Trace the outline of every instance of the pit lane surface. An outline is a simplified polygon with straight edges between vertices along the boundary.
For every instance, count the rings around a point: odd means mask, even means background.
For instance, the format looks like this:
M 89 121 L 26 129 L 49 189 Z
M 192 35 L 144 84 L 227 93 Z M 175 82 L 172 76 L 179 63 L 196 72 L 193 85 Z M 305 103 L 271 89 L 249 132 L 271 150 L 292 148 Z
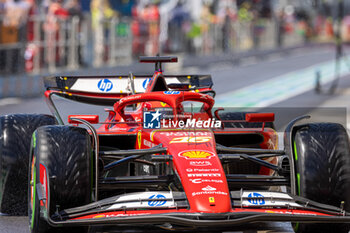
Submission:
M 262 61 L 256 60 L 248 60 L 239 66 L 234 67 L 230 64 L 221 64 L 213 66 L 209 66 L 207 70 L 192 68 L 190 73 L 195 73 L 212 74 L 214 83 L 214 88 L 218 95 L 218 99 L 224 100 L 228 99 L 232 100 L 235 95 L 244 88 L 249 87 L 255 87 L 258 82 L 260 86 L 264 85 L 277 77 L 281 79 L 285 78 L 287 73 L 293 73 L 300 76 L 305 76 L 305 80 L 311 80 L 313 73 L 309 71 L 309 67 L 317 67 L 321 69 L 329 66 L 329 62 L 334 58 L 334 50 L 325 48 L 312 48 L 296 51 L 285 57 L 277 57 Z M 314 110 L 312 108 L 320 106 L 346 106 L 350 103 L 346 103 L 349 95 L 347 88 L 350 87 L 350 82 L 344 77 L 341 81 L 341 87 L 335 95 L 316 95 L 310 88 L 306 89 L 302 93 L 292 89 L 284 88 L 289 94 L 288 98 L 282 98 L 278 95 L 274 95 L 274 98 L 270 105 L 258 105 L 262 102 L 257 98 L 252 98 L 250 107 L 258 106 L 267 107 L 298 107 L 292 110 L 292 115 L 288 112 L 276 117 L 278 121 L 276 125 L 280 128 L 295 116 L 307 113 Z M 43 98 L 27 99 L 18 99 L 14 98 L 0 100 L 0 115 L 15 113 L 49 113 Z M 27 223 L 28 221 L 27 217 L 16 217 L 0 216 L 0 233 L 20 233 L 29 232 Z M 247 229 L 241 230 L 235 229 L 232 231 L 225 230 L 224 232 L 273 232 L 278 233 L 293 232 L 289 223 L 270 223 L 266 224 L 248 224 Z M 63 113 L 65 119 L 68 114 L 87 114 L 96 112 L 96 109 L 104 110 L 103 108 L 81 104 L 79 105 L 59 101 L 59 108 Z M 117 231 L 104 228 L 99 230 L 95 228 L 90 232 L 119 232 Z M 335 114 L 328 114 L 327 121 L 340 121 Z M 145 229 L 131 229 L 127 230 L 123 229 L 122 232 L 140 232 Z M 259 93 L 268 95 L 272 91 L 271 87 Z M 279 85 L 293 85 L 292 80 Z M 242 107 L 239 102 L 234 102 L 233 105 L 237 107 Z M 278 84 L 272 88 L 279 89 Z M 346 77 L 347 71 L 343 71 Z M 341 123 L 346 125 L 346 121 Z M 302 80 L 299 76 L 298 80 Z

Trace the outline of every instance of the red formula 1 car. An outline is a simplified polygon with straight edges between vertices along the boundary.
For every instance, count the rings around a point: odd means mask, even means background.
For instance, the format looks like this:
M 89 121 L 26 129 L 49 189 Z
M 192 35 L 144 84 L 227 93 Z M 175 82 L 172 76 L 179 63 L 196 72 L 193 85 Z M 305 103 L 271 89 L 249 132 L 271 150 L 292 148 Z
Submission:
M 139 226 L 150 225 L 170 230 L 185 229 L 211 229 L 227 228 L 252 222 L 271 221 L 292 221 L 296 232 L 349 232 L 350 192 L 350 166 L 349 141 L 346 131 L 341 125 L 333 123 L 317 123 L 299 124 L 306 115 L 290 122 L 285 131 L 283 150 L 278 149 L 278 137 L 273 128 L 274 113 L 245 113 L 229 112 L 221 108 L 214 109 L 214 94 L 210 75 L 167 76 L 162 73 L 162 63 L 178 61 L 176 57 L 141 57 L 141 62 L 155 63 L 156 70 L 153 76 L 73 77 L 50 77 L 45 79 L 46 97 L 54 116 L 42 115 L 8 115 L 0 118 L 0 209 L 3 213 L 20 214 L 26 211 L 27 197 L 31 232 L 46 233 L 58 230 L 65 232 L 87 232 L 89 226 L 105 225 L 118 226 Z M 52 100 L 53 95 L 81 102 L 109 106 L 107 119 L 101 122 L 98 115 L 70 115 L 68 119 L 69 125 L 65 125 Z

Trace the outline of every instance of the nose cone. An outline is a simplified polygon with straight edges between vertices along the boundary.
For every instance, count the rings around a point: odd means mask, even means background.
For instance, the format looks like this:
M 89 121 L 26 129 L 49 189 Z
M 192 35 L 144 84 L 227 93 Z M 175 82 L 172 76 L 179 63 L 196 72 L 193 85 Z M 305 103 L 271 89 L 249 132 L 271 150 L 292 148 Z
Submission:
M 232 209 L 231 204 L 230 196 L 225 174 L 220 161 L 216 153 L 214 134 L 208 130 L 209 131 L 193 132 L 167 132 L 167 135 L 154 135 L 157 140 L 162 141 L 163 145 L 166 145 L 168 149 L 168 153 L 172 155 L 173 159 L 174 168 L 179 176 L 190 205 L 191 210 L 198 212 L 209 213 L 221 213 L 228 212 Z
M 196 148 L 188 148 L 184 151 L 178 151 L 176 158 L 173 155 L 173 161 L 178 174 L 179 174 L 183 187 L 188 199 L 191 209 L 197 212 L 218 213 L 231 211 L 231 203 L 228 186 L 226 180 L 225 174 L 220 161 L 217 155 L 212 148 L 199 148 L 196 145 Z

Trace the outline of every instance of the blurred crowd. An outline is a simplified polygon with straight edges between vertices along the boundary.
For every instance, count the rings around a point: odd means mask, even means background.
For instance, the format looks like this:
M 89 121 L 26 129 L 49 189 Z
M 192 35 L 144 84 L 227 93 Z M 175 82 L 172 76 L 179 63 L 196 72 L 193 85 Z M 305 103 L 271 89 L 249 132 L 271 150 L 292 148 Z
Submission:
M 114 65 L 119 56 L 125 56 L 154 55 L 158 53 L 174 53 L 183 52 L 197 54 L 207 54 L 227 52 L 235 52 L 245 50 L 275 48 L 304 43 L 310 40 L 331 41 L 334 36 L 335 17 L 331 13 L 322 11 L 312 6 L 308 7 L 300 5 L 280 4 L 287 1 L 257 0 L 202 0 L 198 1 L 172 0 L 0 0 L 0 73 L 31 72 L 45 70 L 53 71 L 58 68 L 75 68 L 88 65 L 99 67 L 107 64 Z M 343 38 L 350 41 L 350 16 L 343 18 L 342 29 Z
M 55 0 L 44 0 L 39 4 L 34 0 L 0 0 L 0 45 L 2 49 L 0 51 L 0 69 L 5 69 L 11 73 L 20 72 L 24 70 L 29 71 L 33 69 L 33 57 L 39 52 L 40 44 L 31 43 L 35 40 L 38 41 L 42 38 L 46 38 L 47 48 L 45 52 L 45 56 L 42 60 L 46 62 L 66 63 L 66 57 L 59 57 L 55 44 L 60 36 L 59 33 L 61 28 L 65 26 L 60 22 L 65 21 L 74 16 L 82 17 L 82 14 L 79 0 L 69 0 L 65 1 Z M 64 29 L 69 31 L 69 28 Z
M 1 45 L 14 44 L 14 43 L 25 42 L 28 40 L 32 39 L 30 31 L 30 26 L 28 20 L 29 15 L 33 13 L 33 5 L 34 5 L 32 1 L 14 1 L 2 0 L 0 3 L 0 14 L 1 18 L 0 31 L 0 41 Z M 0 69 L 7 69 L 7 71 L 13 72 L 17 71 L 17 67 L 22 65 L 18 63 L 23 63 L 23 59 L 19 59 L 21 50 L 17 47 L 8 48 L 10 49 L 0 51 Z

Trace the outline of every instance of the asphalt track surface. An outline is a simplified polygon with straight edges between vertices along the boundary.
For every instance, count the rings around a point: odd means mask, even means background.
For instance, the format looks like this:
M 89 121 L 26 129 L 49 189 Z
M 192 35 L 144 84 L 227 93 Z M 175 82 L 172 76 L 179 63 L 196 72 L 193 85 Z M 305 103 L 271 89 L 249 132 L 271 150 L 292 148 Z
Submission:
M 285 83 L 279 84 L 286 86 L 289 94 L 287 99 L 284 95 L 275 94 L 270 104 L 263 105 L 261 100 L 252 98 L 249 106 L 252 110 L 257 107 L 261 107 L 265 110 L 277 111 L 277 128 L 282 129 L 288 121 L 292 120 L 296 116 L 311 113 L 314 118 L 320 120 L 337 121 L 347 126 L 346 115 L 346 109 L 329 109 L 323 108 L 319 110 L 315 108 L 320 107 L 344 107 L 348 106 L 347 100 L 350 93 L 347 91 L 350 86 L 350 77 L 348 81 L 348 74 L 349 70 L 344 71 L 343 77 L 340 81 L 340 86 L 335 95 L 330 95 L 326 94 L 318 95 L 310 88 L 306 89 L 301 93 L 298 88 L 294 88 L 293 83 L 286 75 L 294 74 L 300 76 L 305 76 L 305 80 L 313 79 L 314 73 L 309 71 L 310 67 L 315 67 L 315 72 L 319 69 L 328 69 L 331 61 L 334 57 L 334 50 L 331 48 L 317 48 L 313 47 L 295 51 L 287 56 L 270 57 L 269 59 L 261 60 L 248 59 L 244 61 L 238 66 L 233 66 L 229 63 L 225 63 L 213 65 L 208 65 L 207 69 L 199 69 L 193 67 L 179 73 L 192 73 L 212 74 L 215 89 L 219 100 L 232 99 L 232 106 L 245 109 L 248 106 L 242 106 L 239 102 L 234 102 L 233 97 L 239 92 L 248 87 L 254 88 L 258 85 L 263 86 L 270 81 L 277 77 L 282 80 L 286 79 Z M 43 98 L 23 99 L 10 98 L 12 99 L 0 99 L 0 115 L 15 113 L 50 113 Z M 251 224 L 238 229 L 234 228 L 218 232 L 241 232 L 248 233 L 263 232 L 280 233 L 293 232 L 290 223 L 260 223 L 258 224 Z M 0 233 L 29 233 L 27 217 L 22 217 L 0 216 Z M 103 109 L 99 107 L 80 104 L 80 105 L 59 101 L 58 107 L 62 113 L 65 120 L 68 114 L 90 114 Z M 144 232 L 146 229 L 137 229 L 125 228 L 121 229 L 95 228 L 90 230 L 92 232 Z M 261 91 L 262 95 L 268 95 L 273 90 L 268 89 Z M 250 92 L 246 92 L 246 99 Z M 93 75 L 93 73 L 89 73 L 85 75 Z M 102 112 L 101 117 L 106 116 Z M 150 232 L 157 232 L 154 229 Z M 324 87 L 329 86 L 324 83 Z M 279 88 L 278 85 L 273 88 Z

